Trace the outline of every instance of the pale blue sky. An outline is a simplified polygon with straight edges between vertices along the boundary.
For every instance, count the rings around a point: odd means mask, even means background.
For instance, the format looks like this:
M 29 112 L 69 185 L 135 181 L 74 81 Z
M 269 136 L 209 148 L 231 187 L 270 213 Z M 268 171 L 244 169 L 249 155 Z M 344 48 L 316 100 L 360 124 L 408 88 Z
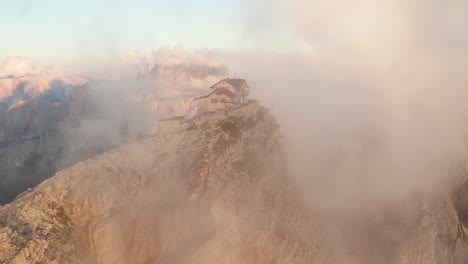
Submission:
M 87 60 L 100 61 L 108 61 L 128 53 L 133 50 L 149 51 L 158 47 L 180 45 L 190 49 L 235 49 L 250 48 L 254 45 L 251 39 L 257 37 L 248 32 L 249 20 L 244 1 L 234 0 L 75 0 L 0 0 L 0 60 L 9 56 L 17 56 L 28 57 L 43 63 L 69 63 Z M 288 46 L 287 38 L 276 34 L 267 44 L 272 47 Z M 260 38 L 270 38 L 265 35 Z

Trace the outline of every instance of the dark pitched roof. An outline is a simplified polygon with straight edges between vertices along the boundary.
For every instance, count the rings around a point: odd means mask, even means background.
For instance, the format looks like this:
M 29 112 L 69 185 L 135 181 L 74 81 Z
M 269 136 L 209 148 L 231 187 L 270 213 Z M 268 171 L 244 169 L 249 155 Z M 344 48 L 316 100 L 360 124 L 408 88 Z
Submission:
M 201 96 L 194 99 L 195 100 L 196 100 L 209 97 L 211 95 L 219 91 L 223 92 L 223 93 L 232 98 L 240 97 L 239 96 L 239 95 L 230 91 L 229 90 L 225 88 L 220 88 L 222 89 L 217 89 L 204 96 Z
M 227 78 L 225 79 L 224 79 L 211 86 L 210 88 L 213 88 L 220 83 L 224 81 L 233 86 L 234 88 L 239 89 L 241 88 L 244 83 L 247 87 L 249 87 L 245 79 Z

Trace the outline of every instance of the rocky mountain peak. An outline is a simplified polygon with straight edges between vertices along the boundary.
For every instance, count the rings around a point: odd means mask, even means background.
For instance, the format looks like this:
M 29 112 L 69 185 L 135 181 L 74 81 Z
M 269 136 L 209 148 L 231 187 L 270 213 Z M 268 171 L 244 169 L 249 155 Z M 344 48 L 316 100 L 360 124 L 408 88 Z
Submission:
M 262 258 L 260 252 L 245 252 L 247 245 L 256 247 L 255 242 L 260 239 L 274 248 L 275 238 L 263 238 L 260 230 L 249 234 L 253 237 L 247 241 L 241 238 L 255 228 L 245 221 L 245 217 L 257 217 L 244 207 L 246 201 L 275 200 L 266 188 L 259 197 L 252 189 L 264 186 L 263 181 L 282 182 L 281 138 L 277 123 L 267 110 L 254 102 L 243 109 L 210 118 L 194 119 L 170 133 L 161 133 L 154 137 L 115 150 L 74 166 L 57 174 L 37 187 L 24 193 L 13 202 L 0 209 L 0 262 L 12 263 L 225 263 L 229 260 L 249 263 L 249 259 Z M 223 246 L 216 251 L 208 251 L 214 244 Z M 256 202 L 257 206 L 264 206 Z
M 283 153 L 283 141 L 278 124 L 270 112 L 255 101 L 239 108 L 185 120 L 169 130 L 161 130 L 153 137 L 121 147 L 61 171 L 38 186 L 23 193 L 13 202 L 0 208 L 0 263 L 193 263 L 197 264 L 216 263 L 300 263 L 362 263 L 407 264 L 466 263 L 467 250 L 466 245 L 466 185 L 458 182 L 451 186 L 442 186 L 433 193 L 381 210 L 339 218 L 308 209 L 288 175 Z

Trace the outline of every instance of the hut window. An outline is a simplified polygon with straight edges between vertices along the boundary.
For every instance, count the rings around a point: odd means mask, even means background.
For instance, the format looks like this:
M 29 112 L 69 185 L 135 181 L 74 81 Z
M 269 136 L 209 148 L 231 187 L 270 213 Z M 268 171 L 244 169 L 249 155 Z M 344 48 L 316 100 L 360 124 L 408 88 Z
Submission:
M 220 99 L 221 103 L 226 103 L 227 102 L 226 99 L 221 99 L 221 101 Z
M 218 99 L 211 99 L 211 102 L 214 103 L 218 103 Z
M 216 93 L 217 95 L 221 95 L 222 93 L 222 92 L 218 90 Z

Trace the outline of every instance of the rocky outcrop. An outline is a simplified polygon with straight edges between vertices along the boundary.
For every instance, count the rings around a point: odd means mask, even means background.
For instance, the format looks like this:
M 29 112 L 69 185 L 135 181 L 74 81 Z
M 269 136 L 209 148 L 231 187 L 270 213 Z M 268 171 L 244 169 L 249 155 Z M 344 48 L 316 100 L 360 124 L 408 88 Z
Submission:
M 286 222 L 287 217 L 294 216 L 297 224 L 304 218 L 296 212 L 295 202 L 286 195 L 288 187 L 284 178 L 278 125 L 265 109 L 259 106 L 248 115 L 231 115 L 222 120 L 193 121 L 179 130 L 124 147 L 79 164 L 59 173 L 36 188 L 23 194 L 12 203 L 0 209 L 0 259 L 5 263 L 244 263 L 257 263 L 274 260 L 287 263 L 306 252 L 312 256 L 299 233 L 294 232 L 294 225 Z M 288 245 L 283 244 L 283 236 L 289 232 L 297 235 L 289 235 Z M 311 263 L 305 258 L 300 263 Z
M 289 180 L 282 155 L 282 138 L 277 124 L 269 111 L 254 102 L 245 107 L 222 114 L 200 118 L 182 124 L 175 129 L 112 151 L 80 163 L 57 174 L 37 187 L 22 194 L 14 202 L 0 208 L 0 263 L 234 263 L 302 263 L 465 264 L 467 259 L 466 240 L 466 185 L 463 180 L 449 185 L 442 185 L 430 192 L 385 207 L 351 213 L 331 215 L 303 206 L 295 189 Z
M 402 246 L 400 258 L 398 263 L 407 264 L 436 264 L 440 263 L 455 264 L 464 264 L 468 263 L 468 244 L 466 224 L 463 221 L 463 214 L 468 205 L 466 197 L 468 190 L 465 180 L 460 179 L 449 185 L 443 185 L 438 189 L 436 193 L 424 199 L 422 206 L 423 215 L 414 233 Z

